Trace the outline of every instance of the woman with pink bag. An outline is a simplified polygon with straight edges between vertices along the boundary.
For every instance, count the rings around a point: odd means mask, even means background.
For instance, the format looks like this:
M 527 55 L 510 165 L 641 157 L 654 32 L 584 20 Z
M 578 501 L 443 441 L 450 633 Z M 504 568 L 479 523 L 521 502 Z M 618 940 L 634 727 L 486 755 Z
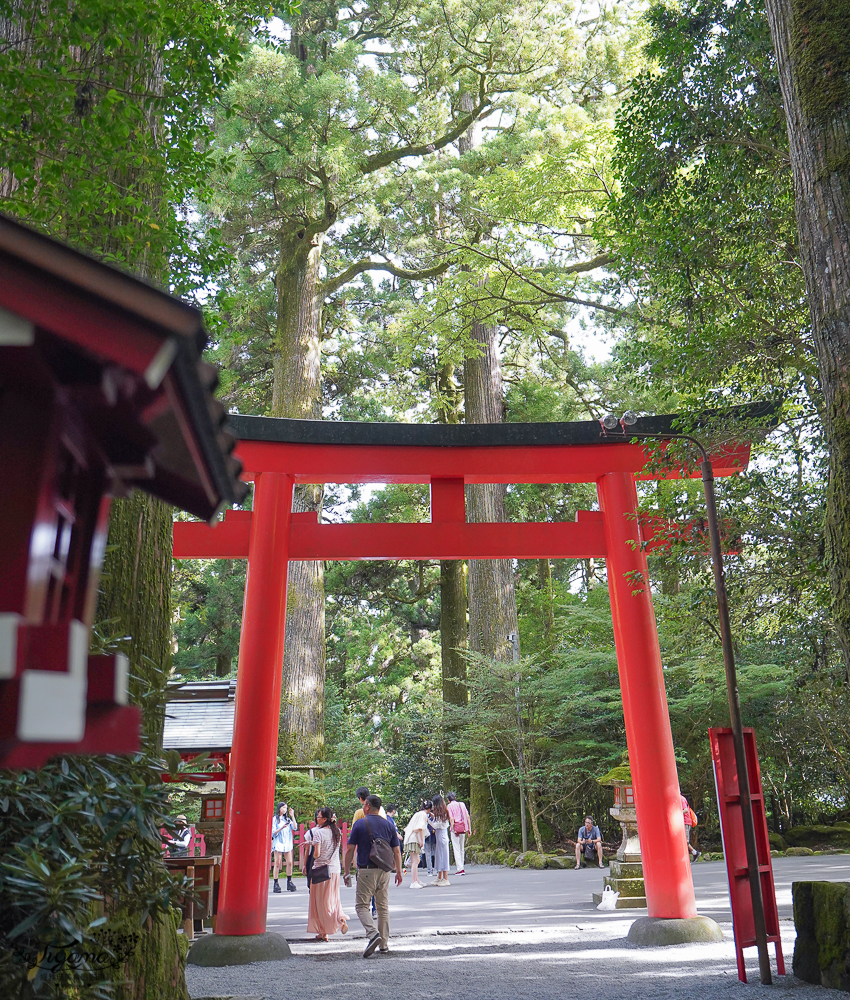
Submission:
M 472 834 L 470 817 L 466 805 L 457 799 L 455 792 L 449 792 L 446 797 L 450 824 L 449 829 L 456 867 L 455 875 L 465 875 L 464 865 L 465 861 L 465 844 L 466 836 Z

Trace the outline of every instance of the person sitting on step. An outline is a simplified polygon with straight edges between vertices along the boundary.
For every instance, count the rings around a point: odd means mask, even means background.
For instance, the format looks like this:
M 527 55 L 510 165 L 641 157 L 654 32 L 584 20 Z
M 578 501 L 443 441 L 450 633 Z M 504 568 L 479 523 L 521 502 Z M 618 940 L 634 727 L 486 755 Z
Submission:
M 600 829 L 595 825 L 592 816 L 586 816 L 583 825 L 578 831 L 575 851 L 576 863 L 575 867 L 577 871 L 581 866 L 581 855 L 583 854 L 587 862 L 597 858 L 599 867 L 603 867 L 602 840 Z

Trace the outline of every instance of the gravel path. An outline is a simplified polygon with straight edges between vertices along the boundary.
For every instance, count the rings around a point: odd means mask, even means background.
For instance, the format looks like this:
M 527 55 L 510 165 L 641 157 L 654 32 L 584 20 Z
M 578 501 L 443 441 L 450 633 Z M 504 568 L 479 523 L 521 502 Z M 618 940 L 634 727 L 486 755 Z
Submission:
M 741 997 L 751 988 L 763 995 L 766 988 L 759 985 L 756 949 L 746 951 L 750 987 L 738 983 L 723 864 L 696 864 L 694 872 L 699 910 L 719 921 L 727 937 L 723 943 L 648 949 L 632 948 L 624 938 L 633 919 L 646 911 L 596 912 L 588 898 L 601 880 L 599 872 L 531 872 L 486 868 L 471 869 L 466 879 L 456 879 L 457 892 L 393 890 L 390 898 L 393 929 L 389 955 L 362 960 L 365 939 L 353 911 L 353 890 L 342 902 L 352 918 L 351 933 L 323 945 L 305 940 L 306 891 L 271 899 L 268 928 L 285 932 L 295 956 L 288 961 L 219 969 L 187 968 L 187 980 L 192 998 L 249 996 L 277 1000 L 312 998 L 329 991 L 347 996 L 363 983 L 399 996 L 421 994 L 441 1000 L 501 1000 L 527 996 L 533 1000 L 621 1000 L 625 997 L 678 999 L 699 993 L 699 1000 Z M 799 878 L 845 880 L 850 876 L 850 855 L 807 859 L 778 859 L 775 870 L 786 966 L 790 973 L 795 933 L 790 916 L 790 882 Z M 836 993 L 786 977 L 776 977 L 768 995 L 827 1000 Z

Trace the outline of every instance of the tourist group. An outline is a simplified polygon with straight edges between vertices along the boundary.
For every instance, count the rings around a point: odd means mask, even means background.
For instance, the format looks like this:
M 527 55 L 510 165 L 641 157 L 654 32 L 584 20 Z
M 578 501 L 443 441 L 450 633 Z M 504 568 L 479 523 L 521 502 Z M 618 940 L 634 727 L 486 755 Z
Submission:
M 354 813 L 343 864 L 341 857 L 341 834 L 334 811 L 327 806 L 317 810 L 314 827 L 305 833 L 305 841 L 310 845 L 305 866 L 309 891 L 308 932 L 315 934 L 318 941 L 327 941 L 331 934 L 348 932 L 348 916 L 343 912 L 340 895 L 340 878 L 350 887 L 352 863 L 356 868 L 356 913 L 369 939 L 363 957 L 389 952 L 389 888 L 394 874 L 396 886 L 404 882 L 403 857 L 410 868 L 410 889 L 421 889 L 420 866 L 436 877 L 435 887 L 449 887 L 449 843 L 453 848 L 456 876 L 464 875 L 465 840 L 472 832 L 468 809 L 452 792 L 424 800 L 401 834 L 396 824 L 394 807 L 384 808 L 381 798 L 362 786 L 356 792 L 362 806 Z M 293 808 L 281 801 L 272 819 L 273 893 L 282 892 L 279 879 L 282 863 L 286 865 L 287 891 L 297 891 L 292 879 L 294 835 L 297 825 Z

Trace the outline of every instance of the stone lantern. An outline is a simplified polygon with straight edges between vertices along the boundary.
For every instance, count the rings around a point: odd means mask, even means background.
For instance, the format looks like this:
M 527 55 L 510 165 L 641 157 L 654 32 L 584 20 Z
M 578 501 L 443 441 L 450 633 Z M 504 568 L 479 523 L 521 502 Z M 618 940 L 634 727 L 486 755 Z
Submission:
M 620 894 L 616 904 L 618 908 L 640 908 L 646 906 L 646 902 L 641 855 L 633 788 L 629 769 L 627 765 L 613 769 L 609 774 L 600 779 L 600 783 L 614 788 L 615 803 L 608 812 L 621 825 L 622 839 L 615 858 L 610 862 L 610 874 L 604 878 L 604 884 Z M 595 903 L 601 902 L 602 893 L 593 893 Z

